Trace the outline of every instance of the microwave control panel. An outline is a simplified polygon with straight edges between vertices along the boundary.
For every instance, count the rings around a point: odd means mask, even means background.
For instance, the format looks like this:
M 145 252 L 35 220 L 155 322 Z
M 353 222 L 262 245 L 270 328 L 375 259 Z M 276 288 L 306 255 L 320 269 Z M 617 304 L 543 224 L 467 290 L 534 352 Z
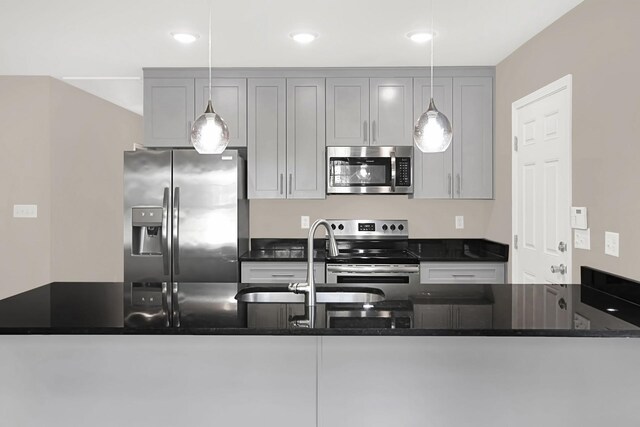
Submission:
M 411 185 L 411 157 L 398 157 L 396 161 L 396 186 L 407 186 L 407 187 Z

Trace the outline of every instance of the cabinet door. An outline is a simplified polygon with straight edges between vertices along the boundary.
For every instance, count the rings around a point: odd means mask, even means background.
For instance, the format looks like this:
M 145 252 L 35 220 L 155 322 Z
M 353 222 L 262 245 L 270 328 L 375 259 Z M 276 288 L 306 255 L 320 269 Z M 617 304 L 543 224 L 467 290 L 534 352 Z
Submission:
M 242 283 L 263 283 L 280 284 L 294 282 L 303 282 L 307 280 L 307 266 L 306 262 L 289 262 L 249 261 L 243 261 L 241 264 L 241 279 Z M 325 283 L 325 264 L 317 261 L 314 265 L 314 276 L 316 283 Z
M 324 199 L 326 194 L 325 185 L 325 84 L 324 78 L 315 78 L 311 79 L 287 79 L 287 198 L 308 199 Z
M 326 82 L 327 87 L 326 112 L 326 146 L 352 146 L 369 145 L 369 78 L 329 78 Z
M 254 303 L 248 304 L 247 311 L 247 322 L 248 328 L 257 329 L 278 329 L 285 328 L 287 324 L 287 304 L 277 304 Z
M 168 78 L 170 79 L 146 78 L 144 82 L 144 146 L 149 147 L 182 147 L 191 146 L 190 139 L 190 130 L 194 117 L 194 79 Z
M 248 192 L 249 198 L 260 199 L 286 198 L 284 177 L 286 170 L 286 83 L 285 79 L 271 78 L 273 79 L 248 79 Z
M 457 305 L 453 307 L 456 319 L 455 320 L 457 329 L 491 329 L 493 324 L 492 319 L 493 314 L 492 305 L 488 304 L 485 305 L 481 304 L 476 305 Z
M 376 78 L 370 80 L 370 90 L 371 146 L 393 146 L 404 145 L 408 146 L 413 144 L 413 94 L 411 78 Z
M 454 197 L 469 199 L 492 199 L 493 193 L 493 79 L 489 77 L 461 77 L 453 79 L 453 108 L 454 180 Z
M 230 138 L 229 147 L 247 147 L 247 84 L 246 79 L 218 78 L 212 80 L 212 102 L 214 109 L 225 121 L 229 129 Z M 209 96 L 209 84 L 208 79 L 195 79 L 195 94 L 196 116 L 201 114 L 205 111 Z
M 505 263 L 476 262 L 467 263 L 463 262 L 422 262 L 420 265 L 420 282 L 424 284 L 442 284 L 449 283 L 472 284 L 505 284 Z
M 453 145 L 452 143 L 444 153 L 424 153 L 414 146 L 414 198 L 453 198 Z M 453 95 L 453 78 L 434 78 L 433 96 L 437 109 L 451 121 L 453 117 L 452 99 Z M 428 107 L 431 96 L 430 78 L 415 78 L 414 83 L 414 125 L 420 116 Z
M 421 329 L 448 329 L 452 328 L 452 313 L 451 306 L 447 304 L 416 304 L 414 307 L 414 328 Z

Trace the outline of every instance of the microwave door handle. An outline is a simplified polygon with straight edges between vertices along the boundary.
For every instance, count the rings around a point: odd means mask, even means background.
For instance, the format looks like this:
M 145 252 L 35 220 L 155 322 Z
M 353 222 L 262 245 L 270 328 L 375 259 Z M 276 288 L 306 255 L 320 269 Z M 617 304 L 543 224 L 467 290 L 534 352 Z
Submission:
M 396 155 L 394 151 L 393 150 L 390 154 L 391 162 L 391 191 L 395 193 L 396 187 Z

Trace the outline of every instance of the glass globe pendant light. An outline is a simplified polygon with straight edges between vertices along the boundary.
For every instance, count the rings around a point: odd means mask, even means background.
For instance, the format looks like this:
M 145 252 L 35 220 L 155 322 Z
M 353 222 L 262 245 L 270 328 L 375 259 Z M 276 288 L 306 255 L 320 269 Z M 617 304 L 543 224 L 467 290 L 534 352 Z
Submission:
M 208 63 L 209 67 L 209 100 L 205 112 L 196 119 L 192 126 L 190 138 L 192 144 L 198 153 L 205 154 L 220 154 L 225 150 L 229 142 L 229 132 L 228 127 L 223 118 L 214 111 L 212 104 L 212 97 L 211 34 L 211 4 L 210 2 L 209 13 L 209 59 Z
M 421 114 L 415 125 L 413 138 L 416 145 L 423 153 L 437 153 L 446 151 L 452 140 L 452 131 L 450 122 L 445 115 L 437 110 L 433 97 L 433 59 L 434 43 L 435 37 L 431 37 L 431 61 L 430 65 L 431 93 L 430 103 L 426 111 Z M 431 2 L 431 30 L 433 33 L 433 0 Z

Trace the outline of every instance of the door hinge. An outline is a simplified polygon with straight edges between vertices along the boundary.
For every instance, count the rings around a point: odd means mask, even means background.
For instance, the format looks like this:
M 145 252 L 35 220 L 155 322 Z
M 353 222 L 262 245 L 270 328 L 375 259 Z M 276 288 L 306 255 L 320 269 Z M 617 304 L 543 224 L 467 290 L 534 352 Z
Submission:
M 514 240 L 514 249 L 518 249 L 518 235 L 514 235 L 513 242 Z
M 518 140 L 517 136 L 514 136 L 513 140 L 515 141 L 513 141 L 514 147 L 514 151 L 518 152 Z

